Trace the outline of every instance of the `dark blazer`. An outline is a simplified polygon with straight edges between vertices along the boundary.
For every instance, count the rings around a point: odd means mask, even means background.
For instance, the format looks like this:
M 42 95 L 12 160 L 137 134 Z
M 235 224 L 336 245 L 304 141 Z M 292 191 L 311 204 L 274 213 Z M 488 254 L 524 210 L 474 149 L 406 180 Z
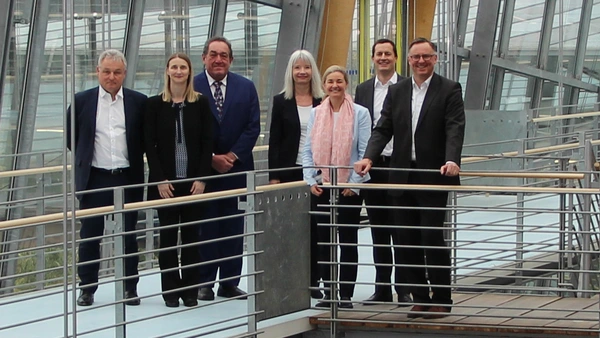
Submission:
M 415 148 L 417 169 L 438 169 L 448 161 L 452 161 L 460 166 L 465 126 L 465 116 L 461 85 L 434 73 L 425 97 L 415 132 Z M 394 136 L 393 151 L 389 167 L 398 168 L 410 168 L 411 164 L 412 130 L 412 110 L 411 106 L 412 94 L 412 79 L 408 78 L 401 81 L 390 87 L 382 111 L 382 116 L 373 131 L 364 158 L 374 159 L 379 155 L 393 135 Z M 421 175 L 425 184 L 460 184 L 459 177 L 447 177 L 435 172 Z M 407 182 L 408 172 L 391 171 L 390 176 L 390 183 L 403 184 Z M 393 191 L 394 196 L 402 193 L 399 191 Z
M 268 164 L 270 169 L 294 167 L 297 159 L 301 132 L 301 128 L 297 105 L 295 98 L 289 99 L 285 99 L 284 94 L 275 95 L 273 99 L 272 118 L 269 137 Z M 289 173 L 279 171 L 279 172 L 269 172 L 269 179 L 276 179 L 289 181 L 288 177 Z M 312 107 L 318 106 L 321 102 L 321 98 L 313 98 Z
M 222 123 L 218 122 L 216 106 L 205 71 L 204 71 L 194 77 L 194 88 L 208 98 L 213 117 L 213 153 L 218 154 L 225 154 L 231 151 L 237 155 L 238 159 L 229 173 L 233 173 L 254 170 L 253 150 L 260 132 L 260 110 L 257 92 L 253 82 L 242 76 L 229 72 L 227 78 L 227 84 L 223 108 L 223 114 Z M 214 191 L 246 187 L 246 177 L 239 175 L 239 176 L 222 179 L 211 180 L 207 182 L 207 190 Z M 214 169 L 213 174 L 219 174 Z
M 76 191 L 86 190 L 88 184 L 94 151 L 94 144 L 96 129 L 96 118 L 99 86 L 91 89 L 75 94 L 75 162 L 73 166 L 75 181 Z M 144 151 L 143 138 L 143 114 L 147 95 L 134 91 L 123 87 L 124 110 L 125 116 L 127 148 L 130 166 L 127 173 L 131 184 L 137 184 L 144 183 L 144 168 L 143 155 Z M 72 151 L 71 138 L 71 105 L 67 111 L 67 148 Z M 134 200 L 143 200 L 143 187 L 131 192 Z
M 372 122 L 374 120 L 374 85 L 376 77 L 375 76 L 361 83 L 356 87 L 354 102 L 365 107 L 369 110 Z M 397 83 L 405 79 L 406 78 L 397 73 Z
M 163 101 L 161 94 L 148 99 L 144 119 L 144 132 L 147 158 L 149 169 L 149 182 L 157 182 L 167 180 L 176 180 L 175 154 L 176 122 L 178 114 L 176 109 L 172 107 L 172 101 L 167 102 Z M 213 122 L 209 104 L 206 96 L 200 95 L 197 101 L 193 102 L 186 101 L 183 110 L 183 127 L 188 160 L 187 171 L 187 178 L 202 177 L 211 175 L 211 164 L 213 141 Z M 157 186 L 151 186 L 148 191 L 148 199 L 160 199 Z

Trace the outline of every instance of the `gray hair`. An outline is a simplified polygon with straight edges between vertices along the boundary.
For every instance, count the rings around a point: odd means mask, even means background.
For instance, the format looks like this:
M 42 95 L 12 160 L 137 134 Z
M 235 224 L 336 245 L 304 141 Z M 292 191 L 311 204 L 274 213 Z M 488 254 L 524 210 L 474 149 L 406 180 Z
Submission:
M 100 67 L 102 62 L 106 59 L 108 59 L 116 61 L 121 61 L 124 63 L 125 69 L 126 71 L 127 67 L 127 62 L 125 57 L 123 53 L 118 50 L 114 49 L 109 49 L 104 51 L 99 55 L 98 60 L 98 67 Z
M 312 54 L 306 50 L 295 50 L 290 57 L 286 69 L 283 90 L 280 92 L 284 94 L 285 99 L 292 99 L 294 96 L 294 90 L 293 69 L 295 64 L 299 61 L 304 61 L 310 64 L 312 70 L 311 83 L 311 95 L 315 98 L 321 98 L 325 95 L 322 87 L 320 73 Z

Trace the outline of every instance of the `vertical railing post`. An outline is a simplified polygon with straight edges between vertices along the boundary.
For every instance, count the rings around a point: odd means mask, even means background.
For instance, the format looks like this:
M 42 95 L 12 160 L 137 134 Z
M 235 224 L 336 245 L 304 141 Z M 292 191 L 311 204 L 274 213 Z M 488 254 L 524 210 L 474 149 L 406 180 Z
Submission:
M 114 213 L 105 221 L 110 231 L 113 235 L 113 251 L 115 259 L 114 261 L 115 271 L 115 337 L 118 338 L 126 338 L 126 327 L 125 323 L 126 319 L 124 298 L 125 284 L 124 278 L 125 276 L 125 259 L 123 256 L 125 252 L 124 227 L 124 190 L 121 186 L 114 189 Z
M 566 197 L 565 193 L 559 193 L 559 207 L 560 211 L 559 216 L 559 239 L 558 268 L 559 271 L 558 276 L 558 283 L 559 287 L 563 287 L 565 283 L 565 255 L 566 245 L 565 235 L 567 227 L 566 226 Z M 568 164 L 568 158 L 561 158 L 559 161 L 559 168 L 561 172 L 566 172 Z M 564 189 L 566 186 L 566 179 L 560 177 L 559 182 L 559 187 Z M 561 296 L 565 296 L 562 293 Z
M 330 317 L 331 321 L 330 330 L 330 337 L 334 338 L 338 336 L 338 324 L 337 320 L 338 316 L 338 305 L 337 300 L 338 286 L 337 282 L 338 280 L 337 249 L 337 207 L 334 206 L 337 204 L 338 190 L 335 186 L 337 185 L 337 168 L 330 168 L 330 183 L 332 187 L 330 190 L 330 203 L 332 206 L 330 210 L 330 261 L 330 296 L 331 300 L 330 307 Z
M 585 298 L 591 297 L 591 293 L 587 292 L 590 288 L 590 279 L 591 257 L 590 253 L 591 241 L 591 235 L 590 231 L 591 227 L 591 195 L 587 193 L 582 196 L 583 198 L 583 225 L 581 231 L 581 252 L 579 285 L 579 289 L 581 292 L 580 297 Z M 584 188 L 591 188 L 591 171 L 593 168 L 593 152 L 593 148 L 590 141 L 586 141 L 584 150 L 585 166 L 586 171 L 584 181 Z
M 145 221 L 144 223 L 147 230 L 145 233 L 145 250 L 146 250 L 144 266 L 145 269 L 152 269 L 153 254 L 154 255 L 151 251 L 155 249 L 154 246 L 154 210 L 150 208 L 144 211 L 145 217 Z
M 38 248 L 44 247 L 45 242 L 45 225 L 39 225 L 35 227 L 36 247 Z M 36 252 L 36 271 L 44 271 L 46 266 L 45 261 L 45 249 L 37 249 Z M 45 197 L 44 191 L 45 179 L 44 181 L 45 174 L 41 173 L 36 180 L 37 190 L 37 196 Z M 45 273 L 36 273 L 36 282 L 35 286 L 38 291 L 45 288 Z M 36 215 L 44 215 L 45 198 L 41 200 L 37 202 L 37 206 Z M 40 154 L 38 158 L 37 168 L 41 168 L 44 166 L 43 162 L 43 154 Z
M 246 225 L 247 233 L 252 235 L 246 237 L 246 246 L 248 254 L 247 259 L 247 274 L 248 272 L 247 286 L 248 296 L 247 307 L 249 315 L 248 318 L 248 333 L 252 334 L 257 332 L 257 320 L 256 315 L 257 311 L 256 304 L 256 282 L 255 239 L 255 217 L 254 213 L 255 209 L 255 203 L 256 179 L 255 172 L 248 172 L 246 177 L 247 181 L 247 193 L 245 206 L 246 218 Z M 252 337 L 256 337 L 256 335 L 252 335 Z
M 458 202 L 457 195 L 457 191 L 450 191 L 451 209 L 452 215 L 451 219 L 452 223 L 451 224 L 451 236 L 450 241 L 451 239 L 452 267 L 452 274 L 453 284 L 457 284 L 457 245 L 456 247 L 457 239 L 458 217 L 457 210 Z
M 518 192 L 516 195 L 517 200 L 516 201 L 516 237 L 515 258 L 516 262 L 515 267 L 515 285 L 522 285 L 523 280 L 522 279 L 523 260 L 524 240 L 524 193 Z M 528 166 L 527 159 L 524 155 L 526 148 L 525 140 L 522 138 L 520 146 L 519 153 L 522 157 L 522 168 L 525 172 Z M 520 186 L 524 186 L 527 182 L 525 178 L 520 178 L 518 179 Z

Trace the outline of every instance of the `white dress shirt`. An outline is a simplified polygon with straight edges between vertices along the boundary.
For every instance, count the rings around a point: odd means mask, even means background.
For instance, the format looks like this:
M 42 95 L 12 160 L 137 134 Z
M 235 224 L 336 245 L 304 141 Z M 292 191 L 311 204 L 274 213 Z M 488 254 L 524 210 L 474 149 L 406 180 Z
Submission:
M 107 92 L 99 85 L 98 103 L 96 117 L 96 126 L 94 146 L 94 153 L 91 166 L 104 169 L 113 169 L 129 167 L 126 133 L 126 126 L 124 109 L 123 90 L 121 88 L 113 100 L 111 94 Z
M 213 97 L 214 98 L 215 93 L 215 89 L 213 85 L 213 84 L 216 80 L 210 76 L 208 72 L 206 71 L 205 71 L 210 89 Z M 221 89 L 223 96 L 223 101 L 224 101 L 226 97 L 227 81 L 227 76 L 228 78 L 227 74 L 221 81 Z
M 301 132 L 300 136 L 298 156 L 297 155 L 296 164 L 298 165 L 302 165 L 302 153 L 306 139 L 306 135 L 308 122 L 310 118 L 310 114 L 313 107 L 312 105 L 308 106 L 299 106 L 298 104 L 297 108 L 300 122 L 300 128 Z
M 412 98 L 411 102 L 412 120 L 412 146 L 411 159 L 416 162 L 415 139 L 415 133 L 419 119 L 424 100 L 432 78 L 433 73 L 429 78 L 422 83 L 420 87 L 419 87 L 414 80 L 414 77 L 411 78 L 412 82 Z
M 374 86 L 373 111 L 374 120 L 373 124 L 376 125 L 380 119 L 384 101 L 386 97 L 388 90 L 391 85 L 396 83 L 398 79 L 397 73 L 394 72 L 393 76 L 390 79 L 386 84 L 381 83 L 377 77 L 375 77 Z M 393 136 L 392 138 L 385 147 L 381 154 L 381 155 L 386 156 L 391 156 L 393 151 Z

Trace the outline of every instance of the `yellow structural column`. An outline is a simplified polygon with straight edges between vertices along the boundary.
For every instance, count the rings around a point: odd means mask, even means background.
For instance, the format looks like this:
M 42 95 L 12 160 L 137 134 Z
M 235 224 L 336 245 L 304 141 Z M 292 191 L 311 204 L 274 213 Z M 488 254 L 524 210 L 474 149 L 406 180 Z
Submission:
M 355 5 L 355 0 L 326 0 L 323 16 L 323 22 L 321 32 L 320 43 L 317 57 L 317 61 L 319 68 L 322 74 L 330 65 L 338 65 L 346 67 L 352 29 L 352 24 Z
M 436 5 L 437 0 L 404 0 L 408 2 L 408 26 L 407 39 L 408 43 L 418 37 L 423 37 L 431 40 L 431 36 Z

